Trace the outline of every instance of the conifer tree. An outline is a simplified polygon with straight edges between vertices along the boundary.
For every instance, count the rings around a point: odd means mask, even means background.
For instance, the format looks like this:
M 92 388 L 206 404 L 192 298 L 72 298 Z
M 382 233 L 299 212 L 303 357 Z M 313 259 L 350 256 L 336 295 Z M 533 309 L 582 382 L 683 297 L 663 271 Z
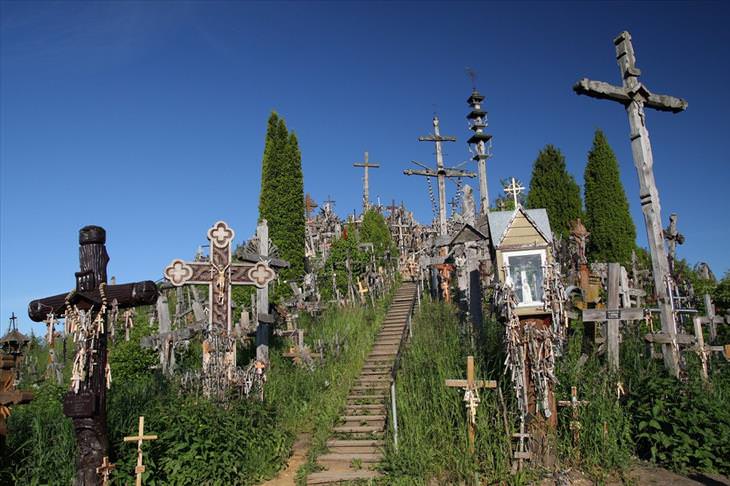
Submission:
M 279 250 L 280 257 L 290 263 L 290 267 L 281 271 L 281 275 L 284 280 L 297 279 L 304 274 L 304 252 L 305 228 L 303 175 L 301 164 L 301 156 L 296 135 L 288 132 L 285 122 L 273 111 L 269 119 L 262 165 L 262 175 L 259 208 L 259 220 L 266 219 L 269 226 L 269 237 Z M 289 286 L 283 286 L 285 290 Z
M 374 248 L 375 254 L 378 259 L 382 259 L 387 253 L 392 255 L 398 252 L 392 239 L 392 236 L 384 217 L 377 210 L 370 209 L 365 212 L 360 230 L 360 239 L 364 242 L 372 243 Z
M 586 214 L 585 227 L 591 233 L 588 244 L 588 253 L 591 261 L 628 263 L 631 258 L 632 251 L 635 247 L 636 229 L 630 214 L 628 202 L 620 177 L 618 162 L 601 129 L 595 131 L 593 145 L 589 153 L 584 176 L 584 183 Z
M 567 172 L 565 158 L 558 148 L 548 144 L 544 149 L 540 151 L 534 163 L 527 199 L 527 208 L 546 208 L 552 229 L 555 234 L 565 238 L 569 235 L 570 227 L 570 222 L 582 216 L 582 204 L 580 194 L 580 189 L 572 175 Z

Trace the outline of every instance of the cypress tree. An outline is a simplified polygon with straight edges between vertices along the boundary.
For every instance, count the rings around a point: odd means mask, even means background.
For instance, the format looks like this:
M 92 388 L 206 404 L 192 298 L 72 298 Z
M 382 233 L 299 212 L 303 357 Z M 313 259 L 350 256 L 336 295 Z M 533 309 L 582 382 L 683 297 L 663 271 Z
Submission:
M 618 162 L 601 129 L 595 131 L 592 149 L 589 153 L 584 176 L 584 183 L 586 214 L 585 226 L 590 233 L 588 248 L 589 257 L 593 261 L 628 263 L 631 259 L 631 252 L 635 248 L 636 230 L 630 214 L 627 198 L 620 178 Z
M 554 233 L 564 238 L 569 235 L 570 227 L 570 222 L 582 216 L 582 204 L 580 194 L 580 189 L 572 175 L 567 172 L 565 158 L 558 148 L 548 144 L 544 149 L 540 151 L 534 163 L 527 199 L 527 208 L 545 208 L 548 214 L 551 227 Z
M 305 228 L 303 175 L 301 163 L 301 156 L 296 135 L 288 132 L 285 121 L 272 111 L 268 124 L 262 166 L 261 190 L 259 204 L 259 220 L 266 219 L 269 227 L 269 237 L 279 250 L 280 257 L 290 263 L 290 268 L 282 270 L 281 275 L 284 280 L 298 279 L 304 274 L 304 252 Z M 289 286 L 282 286 L 282 290 L 285 294 Z

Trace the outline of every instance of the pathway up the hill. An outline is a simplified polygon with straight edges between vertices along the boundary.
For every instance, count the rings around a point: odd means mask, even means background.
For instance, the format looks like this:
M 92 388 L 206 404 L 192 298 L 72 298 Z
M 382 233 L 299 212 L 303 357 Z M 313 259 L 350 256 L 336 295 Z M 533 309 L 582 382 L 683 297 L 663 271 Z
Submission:
M 357 380 L 351 389 L 347 399 L 347 405 L 327 442 L 328 453 L 319 456 L 317 462 L 326 470 L 308 475 L 307 485 L 337 484 L 341 482 L 376 478 L 382 475 L 374 468 L 383 456 L 384 439 L 388 410 L 388 399 L 394 363 L 407 329 L 408 320 L 413 308 L 417 290 L 416 283 L 404 282 L 396 293 L 384 321 L 373 348 L 368 356 Z

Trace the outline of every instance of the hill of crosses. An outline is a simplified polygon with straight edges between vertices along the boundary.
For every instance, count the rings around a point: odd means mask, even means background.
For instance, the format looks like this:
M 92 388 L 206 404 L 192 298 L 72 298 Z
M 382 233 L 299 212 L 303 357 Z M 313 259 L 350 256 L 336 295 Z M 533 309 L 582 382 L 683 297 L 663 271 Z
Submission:
M 693 245 L 682 236 L 680 216 L 662 211 L 648 123 L 670 111 L 681 126 L 688 101 L 643 85 L 631 34 L 622 31 L 614 40 L 619 83 L 578 78 L 572 89 L 582 102 L 612 105 L 615 118 L 628 117 L 628 137 L 613 144 L 630 144 L 644 224 L 635 228 L 614 153 L 603 132 L 597 129 L 587 161 L 583 197 L 559 149 L 549 144 L 537 154 L 529 184 L 512 177 L 498 183 L 488 177 L 493 151 L 485 96 L 476 84 L 460 98 L 469 129 L 458 135 L 469 144 L 469 165 L 450 165 L 445 147 L 458 139 L 434 115 L 431 132 L 400 144 L 427 143 L 436 160 L 400 168 L 403 177 L 426 183 L 434 220 L 421 223 L 395 193 L 390 206 L 370 197 L 385 164 L 370 153 L 352 154 L 352 171 L 362 175 L 362 207 L 344 217 L 328 194 L 306 194 L 298 139 L 276 112 L 268 119 L 256 226 L 235 227 L 214 215 L 186 255 L 170 254 L 168 266 L 149 269 L 147 280 L 120 283 L 108 274 L 108 244 L 120 235 L 93 224 L 55 238 L 78 241 L 78 269 L 54 295 L 29 295 L 27 315 L 13 313 L 0 343 L 0 484 L 142 485 L 466 484 L 730 484 L 730 276 L 718 280 L 705 262 L 692 265 L 678 257 L 678 245 Z M 45 324 L 45 336 L 27 336 L 19 331 L 17 320 Z M 646 231 L 647 248 L 636 246 L 636 232 Z M 456 187 L 456 197 L 447 204 L 447 186 Z M 678 143 L 654 138 L 654 146 Z

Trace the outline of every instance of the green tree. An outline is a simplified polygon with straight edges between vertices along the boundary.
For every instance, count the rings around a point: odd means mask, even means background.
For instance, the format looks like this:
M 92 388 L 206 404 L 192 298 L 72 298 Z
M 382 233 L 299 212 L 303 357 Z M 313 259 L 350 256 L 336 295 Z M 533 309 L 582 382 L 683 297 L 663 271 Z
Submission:
M 553 232 L 562 237 L 568 237 L 570 229 L 570 222 L 582 216 L 582 205 L 579 187 L 572 175 L 567 172 L 565 158 L 558 148 L 548 145 L 540 151 L 534 163 L 530 184 L 530 189 L 527 199 L 527 208 L 545 208 L 548 214 Z
M 384 258 L 389 253 L 394 256 L 397 250 L 392 239 L 391 233 L 383 216 L 377 210 L 369 209 L 364 215 L 359 234 L 361 242 L 368 243 L 372 243 L 376 257 L 380 260 Z
M 585 226 L 591 234 L 588 243 L 588 251 L 591 261 L 616 262 L 625 263 L 630 262 L 632 251 L 635 247 L 636 230 L 629 211 L 629 206 L 623 186 L 620 179 L 618 162 L 602 131 L 596 130 L 592 147 L 589 153 L 584 178 L 586 217 Z
M 289 262 L 291 267 L 282 271 L 281 275 L 284 280 L 297 280 L 304 274 L 304 252 L 305 230 L 303 176 L 301 162 L 301 156 L 296 135 L 288 132 L 285 121 L 273 111 L 269 119 L 262 165 L 262 175 L 259 205 L 259 220 L 266 219 L 269 227 L 269 237 L 279 250 L 280 257 Z M 282 293 L 288 292 L 288 286 L 283 285 L 278 288 Z

